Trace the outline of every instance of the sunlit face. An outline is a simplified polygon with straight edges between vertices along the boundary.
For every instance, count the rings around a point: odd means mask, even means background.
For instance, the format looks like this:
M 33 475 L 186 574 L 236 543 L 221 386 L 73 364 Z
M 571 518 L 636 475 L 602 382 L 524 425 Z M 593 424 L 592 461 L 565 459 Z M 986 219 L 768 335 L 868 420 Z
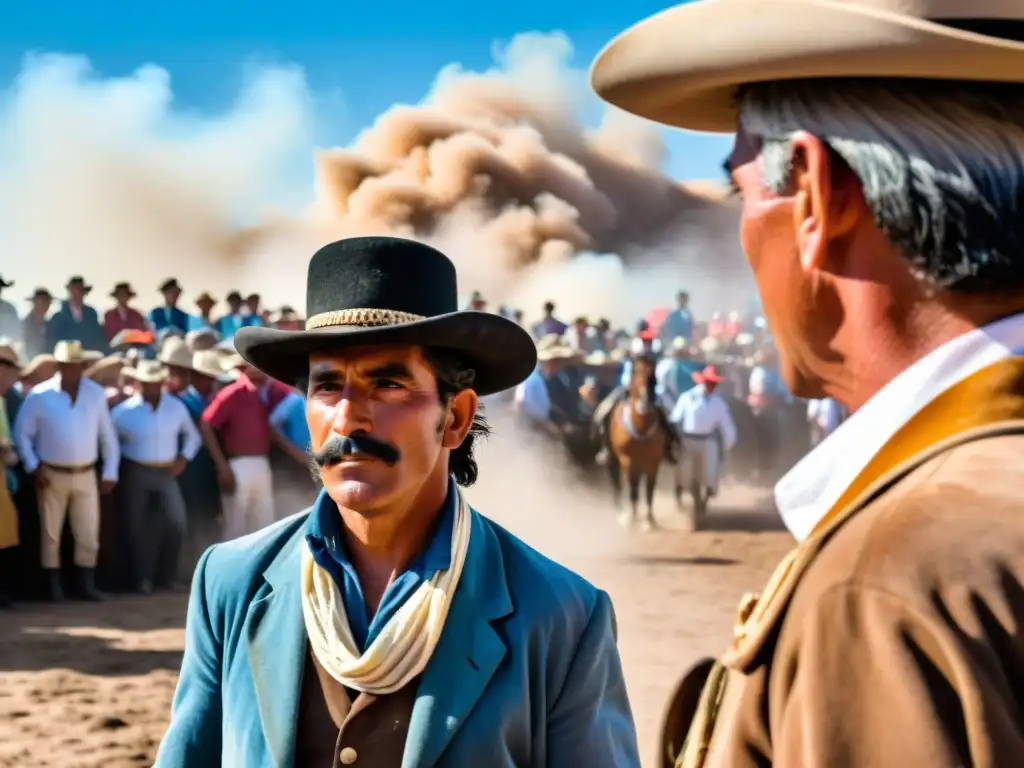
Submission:
M 368 516 L 407 497 L 414 497 L 430 478 L 447 474 L 448 451 L 459 446 L 468 432 L 477 407 L 477 395 L 468 389 L 450 398 L 446 407 L 440 401 L 435 374 L 418 346 L 360 348 L 311 356 L 307 416 L 313 451 L 319 450 L 333 435 L 348 436 L 361 432 L 398 450 L 401 458 L 393 465 L 363 455 L 350 456 L 319 471 L 328 494 L 340 506 Z
M 802 207 L 798 210 L 799 194 L 779 196 L 764 186 L 759 143 L 741 130 L 737 135 L 733 150 L 726 162 L 726 170 L 742 199 L 740 237 L 742 246 L 752 269 L 763 303 L 766 318 L 774 334 L 780 353 L 780 373 L 791 391 L 800 395 L 815 391 L 818 387 L 811 362 L 815 359 L 810 342 L 816 335 L 812 268 L 802 261 L 802 250 L 807 247 L 806 237 L 801 238 L 801 228 L 807 226 Z

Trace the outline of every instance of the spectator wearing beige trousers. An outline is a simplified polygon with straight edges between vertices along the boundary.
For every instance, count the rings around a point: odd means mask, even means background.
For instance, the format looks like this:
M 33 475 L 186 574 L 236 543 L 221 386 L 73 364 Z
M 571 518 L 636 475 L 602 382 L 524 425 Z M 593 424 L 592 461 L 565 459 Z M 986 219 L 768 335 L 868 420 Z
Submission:
M 86 366 L 101 358 L 99 354 L 84 350 L 78 341 L 61 341 L 56 344 L 54 357 L 58 365 L 58 374 L 33 388 L 25 398 L 14 427 L 14 441 L 26 472 L 35 478 L 42 530 L 41 563 L 45 574 L 47 593 L 51 600 L 63 599 L 60 577 L 60 542 L 65 520 L 69 520 L 75 543 L 74 559 L 78 597 L 89 600 L 100 600 L 104 596 L 96 590 L 94 574 L 99 550 L 100 495 L 111 492 L 117 483 L 120 449 L 102 386 L 82 376 Z M 102 454 L 102 476 L 98 483 L 95 467 Z

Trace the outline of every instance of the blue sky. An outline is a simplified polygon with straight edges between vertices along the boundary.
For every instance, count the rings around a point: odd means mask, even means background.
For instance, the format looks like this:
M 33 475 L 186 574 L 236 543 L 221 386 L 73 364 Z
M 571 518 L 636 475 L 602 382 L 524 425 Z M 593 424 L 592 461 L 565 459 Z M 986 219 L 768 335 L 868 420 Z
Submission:
M 7 86 L 17 74 L 28 51 L 85 54 L 101 76 L 126 75 L 145 63 L 155 63 L 171 72 L 177 108 L 204 111 L 220 110 L 235 97 L 252 63 L 292 63 L 302 66 L 311 89 L 327 98 L 338 94 L 337 134 L 329 137 L 334 144 L 342 145 L 395 102 L 416 103 L 425 95 L 439 70 L 455 61 L 472 70 L 484 70 L 492 64 L 492 46 L 525 31 L 565 31 L 575 46 L 574 66 L 586 67 L 606 41 L 631 23 L 672 3 L 655 0 L 633 0 L 629 3 L 586 3 L 581 0 L 519 0 L 499 4 L 446 1 L 355 3 L 332 0 L 179 0 L 159 3 L 148 0 L 4 0 L 0 5 L 0 88 Z M 679 179 L 718 178 L 721 160 L 728 150 L 728 138 L 668 130 L 666 134 L 672 155 L 668 171 Z

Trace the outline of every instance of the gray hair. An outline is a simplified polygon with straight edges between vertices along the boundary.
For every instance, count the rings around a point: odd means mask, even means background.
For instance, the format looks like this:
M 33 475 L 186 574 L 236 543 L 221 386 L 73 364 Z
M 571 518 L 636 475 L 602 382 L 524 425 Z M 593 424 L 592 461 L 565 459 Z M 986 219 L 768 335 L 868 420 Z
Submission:
M 792 133 L 803 130 L 819 137 L 858 178 L 878 228 L 901 250 L 914 275 L 936 287 L 961 292 L 995 292 L 1024 287 L 1024 86 L 874 79 L 784 81 L 746 86 L 739 95 L 740 125 L 746 133 L 761 140 L 764 184 L 779 194 L 790 186 L 793 163 Z

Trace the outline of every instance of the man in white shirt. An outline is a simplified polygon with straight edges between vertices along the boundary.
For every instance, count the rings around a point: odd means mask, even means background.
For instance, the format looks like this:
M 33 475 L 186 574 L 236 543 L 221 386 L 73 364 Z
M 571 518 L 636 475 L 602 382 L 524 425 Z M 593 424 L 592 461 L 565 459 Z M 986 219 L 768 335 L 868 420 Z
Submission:
M 180 552 L 186 529 L 186 509 L 177 480 L 202 446 L 202 439 L 185 404 L 178 398 L 161 390 L 169 372 L 160 361 L 141 360 L 129 374 L 139 385 L 139 391 L 113 409 L 111 415 L 121 446 L 120 512 L 125 515 L 129 547 L 129 564 L 137 591 L 147 595 L 155 586 L 172 586 L 176 583 Z
M 63 598 L 60 579 L 60 544 L 65 518 L 69 520 L 75 543 L 74 563 L 77 570 L 77 588 L 80 598 L 99 601 L 104 596 L 95 589 L 94 573 L 99 549 L 100 494 L 111 493 L 117 481 L 120 452 L 103 388 L 82 375 L 86 365 L 99 359 L 101 354 L 87 351 L 77 341 L 61 341 L 55 346 L 54 357 L 58 367 L 57 375 L 33 388 L 25 398 L 14 425 L 14 441 L 26 472 L 35 477 L 41 521 L 41 560 L 49 598 L 55 601 Z M 103 461 L 101 478 L 98 485 L 95 466 L 101 454 Z
M 721 461 L 723 454 L 732 448 L 738 433 L 726 401 L 714 391 L 723 380 L 713 365 L 708 367 L 691 375 L 697 386 L 680 396 L 670 416 L 670 422 L 679 429 L 682 441 L 682 456 L 677 466 L 676 489 L 677 497 L 683 490 L 689 490 L 694 482 L 703 496 L 712 497 L 717 494 L 719 486 Z
M 1024 215 L 1024 4 L 994 0 L 954 3 L 889 0 L 696 0 L 637 24 L 605 48 L 591 75 L 599 91 L 620 108 L 682 128 L 735 134 L 725 169 L 740 198 L 740 236 L 781 355 L 781 379 L 797 398 L 835 397 L 852 414 L 776 485 L 775 502 L 799 545 L 777 568 L 763 593 L 743 600 L 728 652 L 688 680 L 708 679 L 705 696 L 684 684 L 665 735 L 676 765 L 740 768 L 769 765 L 880 768 L 1024 765 L 1024 630 L 1024 481 Z M 691 700 L 703 704 L 687 729 Z

